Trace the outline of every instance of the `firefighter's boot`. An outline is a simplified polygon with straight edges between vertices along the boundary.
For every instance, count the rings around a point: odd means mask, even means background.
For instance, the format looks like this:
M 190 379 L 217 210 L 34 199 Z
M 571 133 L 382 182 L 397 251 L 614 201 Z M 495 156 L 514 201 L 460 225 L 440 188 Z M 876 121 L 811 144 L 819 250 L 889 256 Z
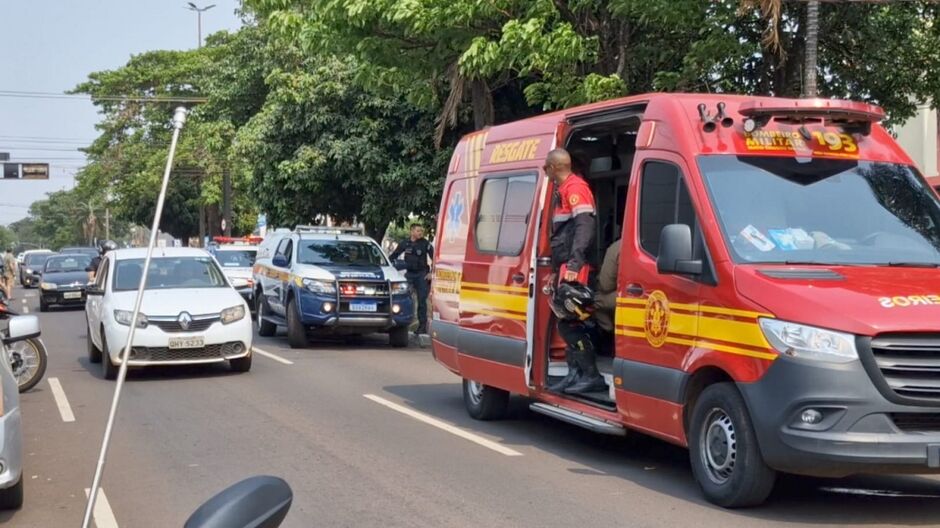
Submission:
M 593 346 L 588 346 L 583 350 L 579 350 L 576 357 L 582 374 L 578 381 L 564 390 L 565 394 L 585 394 L 602 391 L 606 392 L 608 388 L 604 379 L 597 369 L 596 364 L 596 354 Z
M 548 386 L 547 389 L 552 392 L 561 393 L 566 389 L 577 382 L 580 378 L 581 372 L 576 359 L 576 355 L 577 351 L 569 347 L 566 351 L 566 362 L 568 366 L 568 373 L 564 378 Z

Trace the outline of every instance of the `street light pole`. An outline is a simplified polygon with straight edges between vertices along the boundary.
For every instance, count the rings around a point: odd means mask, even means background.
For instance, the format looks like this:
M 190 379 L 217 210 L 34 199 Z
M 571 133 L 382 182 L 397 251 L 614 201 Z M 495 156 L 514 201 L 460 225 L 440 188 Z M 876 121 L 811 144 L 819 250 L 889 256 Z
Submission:
M 193 11 L 197 13 L 197 34 L 198 40 L 197 45 L 198 49 L 202 47 L 201 14 L 206 11 L 216 6 L 212 4 L 205 7 L 201 8 L 197 6 L 192 2 L 188 2 L 188 7 L 186 9 Z

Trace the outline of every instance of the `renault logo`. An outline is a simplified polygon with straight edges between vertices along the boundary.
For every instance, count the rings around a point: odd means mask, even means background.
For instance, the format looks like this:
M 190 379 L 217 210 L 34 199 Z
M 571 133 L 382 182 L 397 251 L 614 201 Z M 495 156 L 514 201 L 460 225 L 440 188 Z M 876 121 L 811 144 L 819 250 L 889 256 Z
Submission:
M 186 312 L 182 312 L 178 317 L 178 323 L 183 330 L 188 330 L 192 321 L 192 316 Z

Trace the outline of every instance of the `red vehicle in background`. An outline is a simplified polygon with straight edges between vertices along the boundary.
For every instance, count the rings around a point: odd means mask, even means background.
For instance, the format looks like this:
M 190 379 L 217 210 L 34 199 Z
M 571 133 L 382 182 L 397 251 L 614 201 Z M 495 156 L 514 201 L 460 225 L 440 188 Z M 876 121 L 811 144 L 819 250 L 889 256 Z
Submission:
M 621 434 L 633 429 L 690 449 L 693 473 L 708 500 L 728 508 L 759 504 L 771 493 L 777 472 L 840 477 L 856 473 L 940 473 L 940 201 L 907 156 L 879 124 L 884 112 L 873 105 L 835 100 L 801 100 L 710 94 L 649 94 L 574 108 L 476 132 L 462 139 L 452 158 L 440 207 L 433 287 L 432 343 L 435 359 L 463 378 L 464 401 L 471 416 L 486 420 L 503 416 L 510 393 L 533 398 L 532 410 L 602 433 Z M 541 170 L 548 150 L 565 147 L 592 188 L 597 204 L 596 264 L 612 242 L 621 243 L 614 333 L 598 345 L 609 354 L 597 360 L 611 390 L 583 396 L 552 393 L 545 388 L 567 372 L 548 299 L 552 184 Z

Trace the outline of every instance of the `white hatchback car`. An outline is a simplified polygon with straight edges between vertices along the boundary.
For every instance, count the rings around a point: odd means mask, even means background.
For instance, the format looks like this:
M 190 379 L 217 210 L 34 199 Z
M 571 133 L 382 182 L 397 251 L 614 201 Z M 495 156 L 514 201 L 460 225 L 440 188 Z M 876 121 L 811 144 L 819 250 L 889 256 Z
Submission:
M 208 363 L 228 361 L 233 371 L 248 371 L 251 365 L 252 323 L 247 304 L 233 288 L 211 255 L 204 250 L 192 248 L 155 248 L 128 366 L 174 365 Z M 118 249 L 108 253 L 101 261 L 95 283 L 87 288 L 86 316 L 88 325 L 88 354 L 91 362 L 102 362 L 104 378 L 115 379 L 119 367 L 121 350 L 126 343 L 133 308 L 142 273 L 146 249 Z

